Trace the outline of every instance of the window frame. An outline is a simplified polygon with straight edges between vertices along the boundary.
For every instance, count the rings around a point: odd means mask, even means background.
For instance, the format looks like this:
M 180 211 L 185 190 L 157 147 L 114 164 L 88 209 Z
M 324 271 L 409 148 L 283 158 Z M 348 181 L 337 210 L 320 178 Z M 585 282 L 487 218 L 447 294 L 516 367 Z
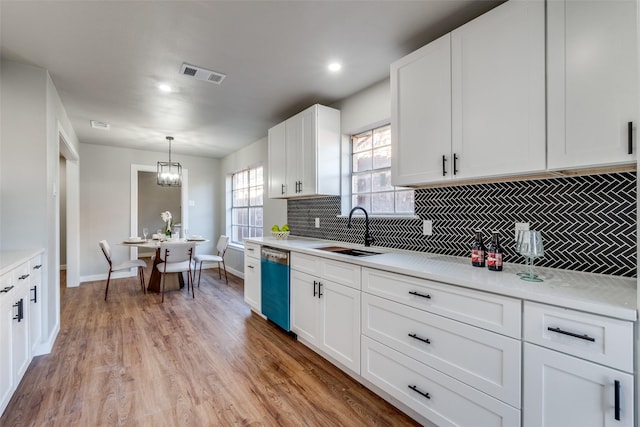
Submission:
M 264 168 L 263 164 L 257 164 L 234 172 L 229 175 L 229 214 L 228 229 L 230 240 L 230 245 L 244 247 L 244 238 L 253 237 L 262 237 L 264 234 L 264 203 L 265 191 Z M 254 198 L 258 198 L 263 202 L 260 204 L 252 204 L 252 189 L 258 191 L 257 188 L 261 188 L 261 193 L 254 196 Z M 241 210 L 246 211 L 246 223 L 239 223 L 235 221 L 242 216 L 235 213 Z M 251 214 L 251 209 L 260 209 L 258 216 L 261 223 L 257 224 Z M 237 198 L 236 192 L 244 191 L 246 193 L 242 198 L 242 205 L 236 205 Z M 243 179 L 246 184 L 240 187 L 237 186 L 237 179 L 240 174 L 246 174 Z M 241 237 L 239 241 L 234 239 L 236 229 L 246 229 L 246 234 L 238 232 Z M 252 182 L 252 171 L 254 171 L 254 177 Z

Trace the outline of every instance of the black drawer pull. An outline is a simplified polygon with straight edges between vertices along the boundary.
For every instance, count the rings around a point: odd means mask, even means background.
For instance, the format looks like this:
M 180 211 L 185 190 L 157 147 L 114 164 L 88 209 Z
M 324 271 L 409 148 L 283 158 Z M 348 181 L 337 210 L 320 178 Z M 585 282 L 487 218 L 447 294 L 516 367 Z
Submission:
M 443 155 L 442 158 L 442 172 L 443 176 L 446 176 L 446 162 L 447 160 L 445 155 Z
M 586 340 L 591 342 L 595 342 L 595 338 L 591 337 L 586 334 L 582 335 L 566 331 L 563 330 L 559 328 L 548 327 L 547 329 L 550 331 L 580 339 Z
M 408 388 L 409 388 L 417 393 L 421 395 L 427 399 L 430 399 L 430 397 L 429 393 L 423 392 L 418 389 L 417 386 L 413 385 L 409 385 Z
M 428 299 L 431 299 L 431 296 L 428 294 L 422 294 L 415 291 L 409 291 L 409 294 L 421 297 Z
M 614 417 L 616 421 L 620 421 L 620 381 L 615 379 L 614 384 L 614 397 L 615 401 L 614 406 L 614 413 L 615 411 Z
M 32 268 L 36 270 L 39 269 L 42 267 L 42 264 L 40 264 L 35 266 Z
M 8 286 L 0 290 L 0 293 L 7 293 L 12 289 L 13 289 L 14 286 Z
M 19 280 L 23 280 L 29 277 L 29 274 L 26 274 L 21 276 L 17 279 Z
M 23 303 L 23 299 L 21 299 L 16 303 L 12 306 L 17 308 L 17 315 L 13 317 L 13 320 L 17 320 L 19 322 L 24 318 Z
M 628 154 L 632 154 L 633 152 L 633 122 L 629 121 L 631 122 L 628 122 Z
M 409 333 L 408 336 L 415 339 L 423 342 L 429 344 L 431 344 L 431 341 L 427 338 L 422 338 L 418 336 L 414 332 L 414 334 Z
M 251 269 L 254 269 L 254 267 L 255 266 L 251 265 L 246 266 Z

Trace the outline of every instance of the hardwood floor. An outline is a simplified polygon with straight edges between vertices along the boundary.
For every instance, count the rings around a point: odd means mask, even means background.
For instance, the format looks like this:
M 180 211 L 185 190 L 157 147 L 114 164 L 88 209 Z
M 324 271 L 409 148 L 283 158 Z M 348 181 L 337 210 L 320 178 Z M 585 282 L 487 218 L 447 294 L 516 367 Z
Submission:
M 185 290 L 167 293 L 163 305 L 158 294 L 142 295 L 137 278 L 117 279 L 111 282 L 108 302 L 104 302 L 104 281 L 87 283 L 78 288 L 65 288 L 61 298 L 61 329 L 51 354 L 35 358 L 0 420 L 0 426 L 85 426 L 108 425 L 144 426 L 225 426 L 229 425 L 258 426 L 400 426 L 417 424 L 332 365 L 270 323 L 252 313 L 243 300 L 243 281 L 229 274 L 229 284 L 219 280 L 217 270 L 205 270 L 194 301 Z

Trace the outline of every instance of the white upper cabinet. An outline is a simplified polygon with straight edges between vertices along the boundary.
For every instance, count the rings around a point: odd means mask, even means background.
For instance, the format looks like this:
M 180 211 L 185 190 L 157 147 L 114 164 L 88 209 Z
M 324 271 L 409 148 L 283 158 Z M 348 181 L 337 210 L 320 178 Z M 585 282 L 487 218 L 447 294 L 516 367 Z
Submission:
M 465 179 L 542 171 L 546 168 L 545 135 L 545 74 L 544 1 L 511 0 L 503 4 L 391 65 L 391 106 L 393 147 L 392 182 L 396 185 L 417 185 L 454 179 Z
M 637 6 L 635 0 L 549 0 L 547 4 L 548 136 L 548 168 L 555 169 L 607 165 L 635 162 L 637 148 L 635 142 L 638 112 L 638 55 L 636 30 Z M 633 128 L 629 136 L 629 122 Z
M 451 32 L 452 54 L 452 137 L 453 175 L 457 178 L 471 178 L 487 176 L 506 175 L 542 171 L 546 169 L 545 134 L 545 32 L 544 0 L 511 0 Z
M 442 180 L 447 177 L 447 165 L 442 162 L 450 156 L 451 146 L 451 54 L 450 33 L 392 64 L 390 76 L 391 84 L 392 179 L 393 185 L 405 185 Z
M 306 197 L 318 195 L 340 195 L 340 111 L 316 104 L 274 127 L 269 129 L 268 140 L 269 177 L 268 182 L 270 198 Z

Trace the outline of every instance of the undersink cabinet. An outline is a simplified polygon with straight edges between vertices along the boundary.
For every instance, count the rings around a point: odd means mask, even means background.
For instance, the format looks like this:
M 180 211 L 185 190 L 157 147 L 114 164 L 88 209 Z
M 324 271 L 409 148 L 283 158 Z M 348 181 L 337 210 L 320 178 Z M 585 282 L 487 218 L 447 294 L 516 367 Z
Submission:
M 261 313 L 261 261 L 260 256 L 261 246 L 251 242 L 245 242 L 244 249 L 244 299 L 246 303 L 250 305 L 251 309 L 259 314 Z
M 0 413 L 1 415 L 11 397 L 13 390 L 13 378 L 11 361 L 12 345 L 8 345 L 11 341 L 11 332 L 12 322 L 10 318 L 12 313 L 12 307 L 13 301 L 4 293 L 0 293 L 0 343 L 3 343 L 0 346 Z M 0 291 L 10 286 L 11 281 L 10 279 L 11 273 L 0 276 Z
M 544 1 L 510 0 L 391 65 L 391 116 L 393 153 L 392 180 L 393 185 L 418 185 L 438 182 L 544 171 L 546 166 L 545 129 L 545 48 Z
M 340 195 L 340 111 L 332 108 L 316 104 L 270 129 L 268 133 L 268 155 L 269 167 L 268 186 L 270 198 L 288 198 L 333 195 Z
M 360 374 L 360 271 L 359 266 L 292 252 L 291 263 L 291 330 L 298 335 L 299 339 L 307 345 L 318 350 L 355 374 Z M 312 275 L 304 271 L 313 271 Z M 347 273 L 342 276 L 340 272 Z
M 548 169 L 557 169 L 635 163 L 637 155 L 638 91 L 637 1 L 630 0 L 601 0 L 595 1 L 547 0 L 547 42 L 548 98 L 547 116 L 548 128 Z

